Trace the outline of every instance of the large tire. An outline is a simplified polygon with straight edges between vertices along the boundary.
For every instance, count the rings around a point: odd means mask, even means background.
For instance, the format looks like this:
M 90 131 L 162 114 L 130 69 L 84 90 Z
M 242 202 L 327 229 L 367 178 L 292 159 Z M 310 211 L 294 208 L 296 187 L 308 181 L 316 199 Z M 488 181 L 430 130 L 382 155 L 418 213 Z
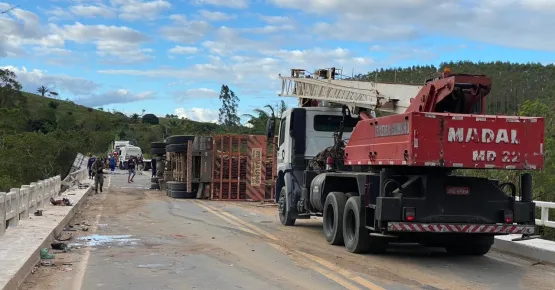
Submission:
M 158 179 L 160 178 L 156 177 L 151 177 L 151 183 L 155 183 L 158 184 Z
M 361 220 L 361 215 L 360 211 L 361 207 L 361 200 L 360 196 L 352 196 L 347 201 L 344 212 L 343 225 L 343 232 L 345 248 L 352 253 L 364 253 L 368 252 L 375 253 L 381 253 L 387 250 L 388 241 L 382 238 L 370 236 L 370 231 L 365 226 L 365 222 Z
M 164 149 L 167 144 L 164 142 L 152 142 L 151 144 L 151 148 L 159 148 Z
M 167 188 L 171 190 L 182 191 L 187 191 L 187 183 L 184 182 L 170 181 L 165 184 L 167 184 Z
M 169 190 L 170 196 L 170 197 L 175 198 L 185 198 L 189 199 L 196 198 L 196 193 L 192 192 L 183 191 L 171 190 L 170 192 Z
M 344 211 L 347 199 L 344 193 L 340 192 L 330 192 L 327 197 L 324 205 L 323 218 L 323 228 L 324 234 L 328 243 L 332 245 L 340 245 L 344 242 L 343 235 L 343 219 Z
M 281 224 L 287 226 L 292 226 L 295 224 L 296 218 L 292 216 L 291 211 L 287 210 L 286 201 L 287 203 L 286 196 L 287 195 L 285 186 L 281 188 L 280 195 L 280 196 L 278 204 L 278 211 Z
M 165 142 L 167 145 L 176 144 L 187 144 L 188 141 L 193 141 L 195 137 L 194 135 L 174 135 L 176 136 L 171 136 L 167 138 Z
M 494 236 L 477 236 L 469 239 L 461 239 L 456 243 L 449 245 L 445 246 L 446 251 L 450 254 L 457 255 L 480 256 L 487 254 L 490 250 L 494 242 Z
M 169 144 L 171 145 L 167 145 L 165 149 L 166 149 L 166 152 L 179 153 L 186 152 L 187 150 L 187 144 Z
M 159 190 L 160 188 L 159 184 L 157 183 L 151 183 L 151 185 L 150 189 L 153 190 Z
M 165 147 L 163 148 L 151 148 L 151 154 L 156 155 L 164 154 L 166 153 L 166 149 Z

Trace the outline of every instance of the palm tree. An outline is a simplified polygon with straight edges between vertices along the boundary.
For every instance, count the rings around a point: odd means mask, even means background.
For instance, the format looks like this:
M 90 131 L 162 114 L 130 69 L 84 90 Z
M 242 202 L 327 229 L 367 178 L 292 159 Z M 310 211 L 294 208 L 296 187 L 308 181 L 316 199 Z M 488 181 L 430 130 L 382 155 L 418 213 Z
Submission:
M 131 117 L 132 122 L 134 123 L 138 123 L 140 118 L 139 114 L 135 113 L 131 116 Z
M 275 119 L 278 121 L 282 118 L 284 113 L 287 109 L 287 106 L 283 100 L 279 104 L 274 106 L 266 105 L 262 108 L 258 108 L 253 110 L 254 114 L 245 114 L 242 116 L 249 118 L 248 124 L 252 126 L 253 130 L 257 133 L 265 133 L 267 120 L 271 118 Z
M 49 93 L 49 89 L 48 88 L 44 86 L 40 86 L 37 90 L 37 92 L 39 92 L 40 93 L 43 98 L 48 91 Z

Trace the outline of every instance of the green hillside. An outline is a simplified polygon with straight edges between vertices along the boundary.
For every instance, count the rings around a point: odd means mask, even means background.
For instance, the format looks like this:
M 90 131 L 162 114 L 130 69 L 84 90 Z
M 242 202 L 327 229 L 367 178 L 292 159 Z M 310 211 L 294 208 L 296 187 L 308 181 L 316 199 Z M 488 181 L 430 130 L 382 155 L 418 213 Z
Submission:
M 11 72 L 0 69 L 0 158 L 2 162 L 0 168 L 0 191 L 50 177 L 59 174 L 66 175 L 78 151 L 82 153 L 104 154 L 108 149 L 108 144 L 115 139 L 128 140 L 141 147 L 148 156 L 151 142 L 163 140 L 164 136 L 181 134 L 257 133 L 253 129 L 237 126 L 221 126 L 211 123 L 204 123 L 183 119 L 170 115 L 152 122 L 147 121 L 148 112 L 142 116 L 135 114 L 129 117 L 119 112 L 108 112 L 79 105 L 67 100 L 55 99 L 21 91 L 21 86 L 17 81 L 17 76 Z

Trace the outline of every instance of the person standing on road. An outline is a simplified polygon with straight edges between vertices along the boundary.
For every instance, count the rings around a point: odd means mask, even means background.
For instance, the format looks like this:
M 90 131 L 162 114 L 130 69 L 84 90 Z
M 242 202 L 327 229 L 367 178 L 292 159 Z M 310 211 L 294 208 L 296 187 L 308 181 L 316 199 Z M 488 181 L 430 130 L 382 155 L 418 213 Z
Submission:
M 128 183 L 132 183 L 133 181 L 133 179 L 136 173 L 135 170 L 137 163 L 135 157 L 131 156 L 128 161 L 127 166 L 128 164 L 128 173 L 129 171 L 128 179 Z
M 95 193 L 98 193 L 98 189 L 101 192 L 103 192 L 104 173 L 103 171 L 104 167 L 104 163 L 102 159 L 101 158 L 97 158 L 92 166 L 92 171 L 94 172 L 95 176 L 94 180 L 95 184 Z
M 110 155 L 109 163 L 111 174 L 113 174 L 115 169 L 116 164 L 116 160 L 113 154 Z
M 89 174 L 89 179 L 92 179 L 93 177 L 93 173 L 92 166 L 94 163 L 96 159 L 94 155 L 93 157 L 89 152 L 89 157 L 87 166 Z

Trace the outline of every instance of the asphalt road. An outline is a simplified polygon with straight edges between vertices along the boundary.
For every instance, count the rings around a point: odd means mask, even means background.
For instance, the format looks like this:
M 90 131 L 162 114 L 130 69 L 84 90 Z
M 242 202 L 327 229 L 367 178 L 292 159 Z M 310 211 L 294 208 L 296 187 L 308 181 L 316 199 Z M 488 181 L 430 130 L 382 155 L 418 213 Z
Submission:
M 233 203 L 170 199 L 160 192 L 148 190 L 150 182 L 148 175 L 136 175 L 134 184 L 128 184 L 124 172 L 107 177 L 105 192 L 91 197 L 82 211 L 76 217 L 72 223 L 90 224 L 88 231 L 75 231 L 72 239 L 68 242 L 72 248 L 70 252 L 57 254 L 53 267 L 39 267 L 37 272 L 29 277 L 22 289 L 45 290 L 64 289 L 319 289 L 553 289 L 555 284 L 555 268 L 535 263 L 493 251 L 484 257 L 449 257 L 444 251 L 413 246 L 396 247 L 386 254 L 377 256 L 349 254 L 341 247 L 328 245 L 321 231 L 321 220 L 300 220 L 296 227 L 282 227 L 278 220 L 275 207 L 259 207 L 252 203 Z

